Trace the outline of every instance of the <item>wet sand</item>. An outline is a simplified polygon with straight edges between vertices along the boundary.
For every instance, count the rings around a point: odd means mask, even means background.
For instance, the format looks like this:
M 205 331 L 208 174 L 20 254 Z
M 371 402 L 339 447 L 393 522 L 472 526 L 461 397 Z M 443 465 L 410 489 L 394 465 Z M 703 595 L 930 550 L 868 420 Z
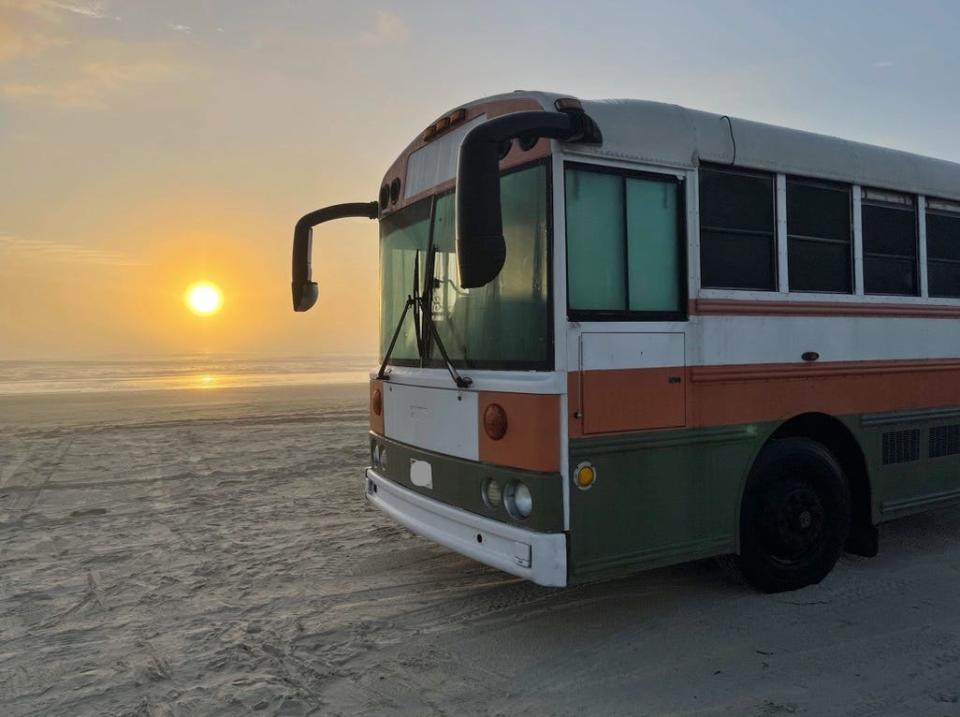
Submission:
M 413 536 L 364 504 L 359 476 L 366 459 L 366 386 L 353 386 L 0 397 L 0 715 L 193 715 L 197 714 L 572 715 L 960 715 L 960 510 L 943 511 L 884 526 L 878 559 L 846 558 L 821 586 L 774 596 L 754 594 L 716 561 L 701 561 L 613 582 L 560 590 L 543 589 L 497 572 Z

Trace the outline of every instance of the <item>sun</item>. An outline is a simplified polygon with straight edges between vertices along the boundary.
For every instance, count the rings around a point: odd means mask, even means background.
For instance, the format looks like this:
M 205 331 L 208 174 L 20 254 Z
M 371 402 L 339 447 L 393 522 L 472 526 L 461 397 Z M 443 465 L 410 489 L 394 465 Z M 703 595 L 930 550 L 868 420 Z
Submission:
M 185 301 L 189 309 L 199 316 L 208 316 L 217 313 L 221 308 L 223 301 L 223 297 L 219 287 L 209 281 L 200 281 L 189 286 L 185 293 Z

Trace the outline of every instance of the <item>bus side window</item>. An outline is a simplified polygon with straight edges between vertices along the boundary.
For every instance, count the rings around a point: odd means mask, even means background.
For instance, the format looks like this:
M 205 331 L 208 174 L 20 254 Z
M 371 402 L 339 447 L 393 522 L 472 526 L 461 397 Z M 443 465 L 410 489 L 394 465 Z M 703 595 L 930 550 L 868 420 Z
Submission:
M 843 293 L 849 294 L 853 292 L 852 198 L 850 186 L 797 178 L 787 177 L 786 184 L 789 285 L 790 291 Z
M 571 316 L 585 320 L 609 318 L 663 320 L 682 318 L 684 277 L 681 238 L 682 183 L 671 177 L 662 179 L 641 174 L 589 169 L 579 166 L 565 171 L 568 302 Z
M 928 200 L 928 207 L 926 215 L 929 292 L 930 297 L 945 297 L 956 298 L 960 297 L 960 204 L 935 200 Z
M 879 190 L 864 189 L 862 208 L 864 269 L 864 286 L 866 294 L 893 295 L 919 295 L 918 266 L 918 234 L 916 204 L 912 196 Z
M 776 289 L 775 208 L 775 184 L 773 175 L 745 171 L 700 167 L 700 235 L 701 283 L 704 288 L 748 289 L 772 291 Z

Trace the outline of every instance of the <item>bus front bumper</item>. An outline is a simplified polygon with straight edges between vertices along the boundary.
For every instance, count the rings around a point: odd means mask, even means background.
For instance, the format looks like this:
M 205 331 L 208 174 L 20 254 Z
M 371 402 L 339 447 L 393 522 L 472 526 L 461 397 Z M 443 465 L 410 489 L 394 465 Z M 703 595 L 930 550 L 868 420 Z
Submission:
M 567 556 L 566 535 L 562 533 L 539 533 L 473 514 L 426 497 L 399 485 L 381 476 L 370 467 L 365 472 L 365 492 L 368 501 L 386 514 L 418 535 L 497 569 L 548 587 L 565 587 L 567 583 Z

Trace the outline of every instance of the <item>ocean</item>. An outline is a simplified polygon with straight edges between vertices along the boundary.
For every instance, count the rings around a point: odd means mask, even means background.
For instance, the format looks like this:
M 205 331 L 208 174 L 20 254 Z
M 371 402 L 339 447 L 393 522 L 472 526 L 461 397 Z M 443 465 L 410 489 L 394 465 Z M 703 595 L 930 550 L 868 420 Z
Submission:
M 220 388 L 361 383 L 368 379 L 369 373 L 378 364 L 374 356 L 329 354 L 310 357 L 276 357 L 225 355 L 187 355 L 148 359 L 127 359 L 60 361 L 32 361 L 12 360 L 0 361 L 0 395 L 48 394 L 53 393 L 100 393 L 104 392 L 183 389 L 208 390 Z

